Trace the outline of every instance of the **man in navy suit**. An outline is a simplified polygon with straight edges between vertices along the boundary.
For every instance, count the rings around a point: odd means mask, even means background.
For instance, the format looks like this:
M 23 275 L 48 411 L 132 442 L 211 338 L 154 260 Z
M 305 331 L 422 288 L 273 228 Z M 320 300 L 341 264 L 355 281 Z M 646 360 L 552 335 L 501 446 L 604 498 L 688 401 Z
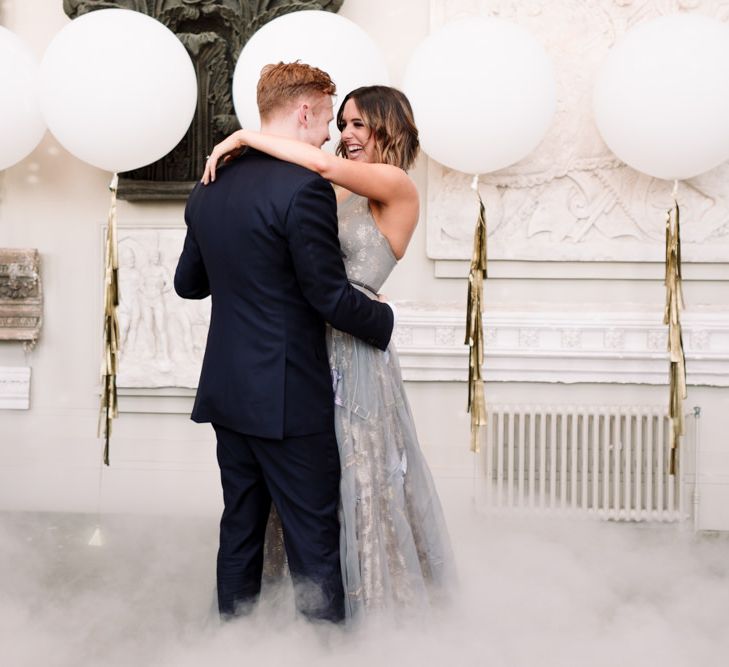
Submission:
M 218 171 L 214 185 L 197 185 L 190 195 L 185 212 L 187 234 L 175 277 L 175 289 L 182 298 L 200 299 L 212 295 L 212 312 L 205 355 L 192 416 L 196 422 L 211 422 L 215 430 L 224 501 L 217 566 L 218 606 L 223 618 L 246 612 L 260 595 L 264 538 L 271 502 L 275 504 L 282 523 L 289 567 L 295 585 L 297 606 L 306 617 L 337 622 L 343 618 L 343 592 L 340 572 L 338 506 L 340 465 L 334 429 L 333 391 L 325 340 L 325 322 L 385 350 L 393 329 L 393 309 L 353 288 L 347 280 L 337 233 L 336 201 L 331 185 L 316 173 L 250 149 Z M 328 140 L 335 86 L 325 72 L 301 63 L 280 63 L 263 69 L 257 91 L 263 131 L 305 141 L 318 147 Z

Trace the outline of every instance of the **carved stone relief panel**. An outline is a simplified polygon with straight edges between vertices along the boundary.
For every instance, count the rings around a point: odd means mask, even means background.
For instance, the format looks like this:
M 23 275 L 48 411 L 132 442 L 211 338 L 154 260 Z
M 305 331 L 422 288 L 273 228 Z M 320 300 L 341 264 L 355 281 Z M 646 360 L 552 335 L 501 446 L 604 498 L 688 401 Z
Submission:
M 210 300 L 187 300 L 179 298 L 173 289 L 173 278 L 185 235 L 185 229 L 162 229 L 120 228 L 119 233 L 119 269 L 120 301 L 118 313 L 121 345 L 120 368 L 117 383 L 118 387 L 197 387 L 207 334 L 210 312 Z
M 32 347 L 38 339 L 42 322 L 43 299 L 40 272 L 40 258 L 37 249 L 0 249 L 0 340 L 9 340 L 22 341 Z
M 672 184 L 645 176 L 622 164 L 604 144 L 593 121 L 591 103 L 593 81 L 610 47 L 632 26 L 647 19 L 679 11 L 699 12 L 729 21 L 729 5 L 721 0 L 561 0 L 431 0 L 432 30 L 453 19 L 477 15 L 501 17 L 525 26 L 543 45 L 554 62 L 558 95 L 557 109 L 553 125 L 538 148 L 524 160 L 506 169 L 480 177 L 480 191 L 487 207 L 490 259 L 552 261 L 663 261 L 665 212 L 670 205 Z M 690 262 L 723 262 L 729 260 L 729 165 L 724 165 L 704 175 L 681 184 L 678 195 L 682 213 L 683 259 Z M 427 255 L 436 260 L 470 259 L 477 204 L 469 187 L 471 176 L 447 169 L 432 161 L 428 162 Z

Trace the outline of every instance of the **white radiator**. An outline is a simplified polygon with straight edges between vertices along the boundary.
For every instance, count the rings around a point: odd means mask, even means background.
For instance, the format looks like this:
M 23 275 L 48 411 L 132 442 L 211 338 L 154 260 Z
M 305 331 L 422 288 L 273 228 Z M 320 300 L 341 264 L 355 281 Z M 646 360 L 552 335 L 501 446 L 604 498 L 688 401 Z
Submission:
M 678 521 L 687 517 L 683 507 L 685 492 L 680 481 L 686 457 L 684 443 L 679 449 L 676 476 L 668 475 L 669 449 L 669 422 L 665 409 L 649 407 L 631 408 L 626 407 L 604 408 L 573 406 L 521 406 L 490 405 L 485 441 L 477 461 L 476 489 L 478 504 L 485 509 L 534 512 L 558 512 L 590 514 L 607 519 L 628 520 Z

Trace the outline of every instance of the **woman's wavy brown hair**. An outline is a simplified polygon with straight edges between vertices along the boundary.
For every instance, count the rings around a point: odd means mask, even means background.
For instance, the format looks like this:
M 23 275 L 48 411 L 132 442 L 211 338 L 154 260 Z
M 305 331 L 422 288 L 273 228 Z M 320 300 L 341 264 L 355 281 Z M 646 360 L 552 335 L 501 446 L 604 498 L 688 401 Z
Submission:
M 357 88 L 346 95 L 337 114 L 337 127 L 341 132 L 346 125 L 343 118 L 344 108 L 348 100 L 353 100 L 363 121 L 374 135 L 376 160 L 380 162 L 397 166 L 407 171 L 412 165 L 417 157 L 419 150 L 418 130 L 415 124 L 412 108 L 407 98 L 400 90 L 386 86 L 377 85 Z M 347 158 L 346 147 L 340 139 L 336 154 Z

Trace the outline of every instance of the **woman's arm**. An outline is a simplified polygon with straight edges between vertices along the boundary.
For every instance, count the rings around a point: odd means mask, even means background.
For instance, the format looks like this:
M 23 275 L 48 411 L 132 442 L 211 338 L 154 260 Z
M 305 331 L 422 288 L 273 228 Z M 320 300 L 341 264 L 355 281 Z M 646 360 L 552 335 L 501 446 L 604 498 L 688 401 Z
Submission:
M 395 203 L 399 205 L 406 203 L 417 205 L 418 195 L 414 184 L 403 170 L 391 165 L 383 164 L 361 163 L 333 155 L 306 143 L 284 137 L 242 129 L 237 131 L 215 146 L 207 161 L 202 181 L 205 184 L 215 180 L 216 165 L 221 158 L 225 158 L 238 151 L 246 145 L 280 159 L 295 163 L 318 173 L 328 180 L 353 192 L 386 206 Z

